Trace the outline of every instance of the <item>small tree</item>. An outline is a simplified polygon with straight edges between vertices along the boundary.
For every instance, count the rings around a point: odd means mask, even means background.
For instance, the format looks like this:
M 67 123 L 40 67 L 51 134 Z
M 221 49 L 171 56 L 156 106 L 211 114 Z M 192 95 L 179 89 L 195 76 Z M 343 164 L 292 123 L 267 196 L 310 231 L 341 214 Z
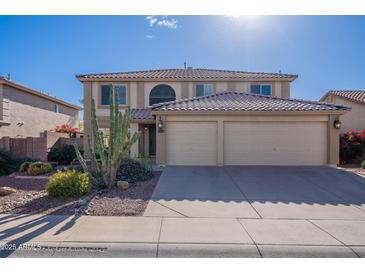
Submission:
M 96 117 L 95 101 L 92 98 L 92 107 L 91 112 L 92 116 L 91 123 L 91 136 L 87 135 L 86 137 L 88 142 L 88 152 L 92 162 L 91 167 L 87 166 L 85 159 L 82 156 L 76 144 L 75 147 L 77 157 L 84 171 L 89 174 L 94 185 L 98 187 L 105 187 L 112 188 L 116 183 L 116 175 L 122 159 L 127 157 L 132 146 L 140 137 L 140 133 L 135 133 L 131 136 L 129 130 L 130 126 L 131 114 L 130 108 L 127 108 L 123 114 L 118 110 L 119 102 L 119 95 L 116 89 L 111 86 L 110 99 L 110 126 L 109 124 L 110 133 L 107 139 L 107 146 L 105 142 L 104 132 L 100 131 Z

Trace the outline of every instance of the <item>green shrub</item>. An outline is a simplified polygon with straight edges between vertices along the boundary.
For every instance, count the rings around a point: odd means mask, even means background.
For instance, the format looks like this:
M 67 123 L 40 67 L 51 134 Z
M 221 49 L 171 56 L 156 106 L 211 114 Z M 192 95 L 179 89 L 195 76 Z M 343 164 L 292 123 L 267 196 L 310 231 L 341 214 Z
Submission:
M 18 158 L 13 155 L 9 152 L 2 149 L 0 149 L 0 176 L 8 175 L 14 172 L 19 170 L 20 166 L 25 162 L 30 162 L 34 161 L 34 160 L 28 157 L 22 157 Z
M 54 162 L 58 162 L 61 165 L 68 165 L 76 158 L 77 158 L 74 146 L 70 145 L 64 145 L 58 148 L 56 147 L 51 149 L 48 154 L 48 161 Z
M 29 165 L 27 171 L 28 175 L 32 176 L 36 176 L 50 172 L 52 169 L 52 165 L 49 163 L 39 162 L 35 162 L 30 164 Z
M 87 193 L 89 189 L 89 177 L 87 173 L 78 172 L 73 170 L 69 170 L 67 171 L 59 171 L 50 178 L 48 183 L 46 187 L 46 191 L 50 197 L 74 197 L 81 196 Z
M 33 162 L 25 161 L 27 162 L 23 162 L 20 166 L 18 170 L 20 172 L 27 172 L 29 165 Z
M 361 166 L 364 170 L 365 168 L 365 160 L 361 163 Z
M 2 149 L 0 149 L 0 176 L 2 176 L 10 174 L 16 170 L 17 164 L 15 157 L 9 153 L 9 152 Z
M 151 168 L 148 168 L 145 163 L 141 163 L 141 161 L 140 161 L 127 158 L 123 159 L 117 173 L 117 179 L 120 180 L 124 180 L 132 183 L 135 182 L 140 181 L 144 181 L 148 180 L 153 177 L 153 173 Z

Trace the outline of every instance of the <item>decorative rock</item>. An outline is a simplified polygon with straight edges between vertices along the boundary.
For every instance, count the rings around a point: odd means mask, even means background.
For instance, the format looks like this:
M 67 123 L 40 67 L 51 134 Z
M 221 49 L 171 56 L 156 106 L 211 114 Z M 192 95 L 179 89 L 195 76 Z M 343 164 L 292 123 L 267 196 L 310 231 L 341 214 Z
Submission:
M 126 181 L 118 181 L 117 183 L 117 187 L 120 189 L 125 190 L 129 188 L 129 183 Z
M 4 196 L 9 195 L 16 192 L 17 191 L 13 188 L 9 187 L 1 187 L 0 190 L 0 196 Z

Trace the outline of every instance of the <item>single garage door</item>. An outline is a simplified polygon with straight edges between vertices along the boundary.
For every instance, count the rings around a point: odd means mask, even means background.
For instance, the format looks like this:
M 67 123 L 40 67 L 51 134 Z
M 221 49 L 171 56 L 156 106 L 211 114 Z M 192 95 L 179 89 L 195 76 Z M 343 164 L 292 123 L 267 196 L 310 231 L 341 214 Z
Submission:
M 170 165 L 216 165 L 217 161 L 217 122 L 167 122 L 166 127 L 166 151 L 167 163 Z
M 325 165 L 327 162 L 327 123 L 323 122 L 224 122 L 224 165 Z

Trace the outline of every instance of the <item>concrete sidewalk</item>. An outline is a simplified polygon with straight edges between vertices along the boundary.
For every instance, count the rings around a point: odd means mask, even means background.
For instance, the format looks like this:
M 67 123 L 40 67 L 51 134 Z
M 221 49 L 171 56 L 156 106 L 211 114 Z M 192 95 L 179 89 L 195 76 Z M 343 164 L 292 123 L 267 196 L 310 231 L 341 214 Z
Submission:
M 0 215 L 0 257 L 161 257 L 365 257 L 365 221 L 339 220 L 271 219 L 203 218 L 135 217 L 59 216 L 41 215 Z M 24 248 L 26 242 L 29 245 Z

